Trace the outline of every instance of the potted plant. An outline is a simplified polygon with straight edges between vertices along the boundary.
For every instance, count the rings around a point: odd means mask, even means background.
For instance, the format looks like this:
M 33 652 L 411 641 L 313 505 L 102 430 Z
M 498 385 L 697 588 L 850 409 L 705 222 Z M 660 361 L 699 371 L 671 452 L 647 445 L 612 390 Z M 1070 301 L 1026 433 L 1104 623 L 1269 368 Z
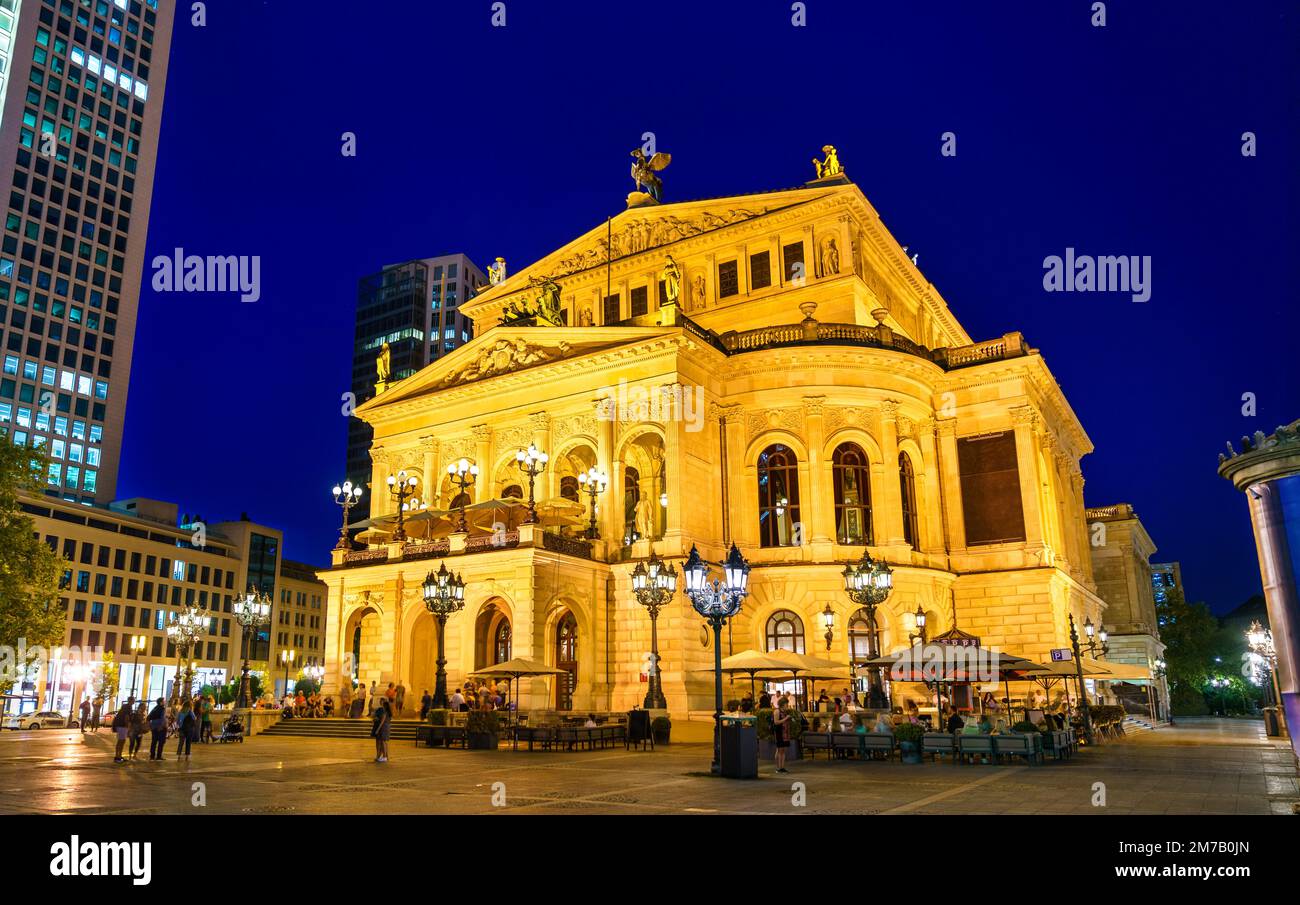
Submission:
M 921 763 L 921 744 L 924 731 L 921 726 L 909 722 L 905 722 L 894 729 L 894 736 L 900 749 L 902 763 L 915 764 Z
M 467 740 L 467 748 L 477 750 L 496 750 L 499 743 L 499 720 L 495 711 L 473 711 L 468 714 L 466 722 Z
M 773 730 L 772 715 L 774 711 L 770 708 L 761 708 L 755 711 L 755 720 L 756 734 L 758 741 L 758 751 L 760 759 L 769 760 L 774 759 Z
M 666 745 L 670 743 L 671 722 L 669 718 L 661 715 L 654 718 L 651 725 L 655 745 Z
M 447 709 L 434 709 L 429 711 L 428 718 L 430 724 L 436 726 L 444 726 L 448 725 L 450 711 Z

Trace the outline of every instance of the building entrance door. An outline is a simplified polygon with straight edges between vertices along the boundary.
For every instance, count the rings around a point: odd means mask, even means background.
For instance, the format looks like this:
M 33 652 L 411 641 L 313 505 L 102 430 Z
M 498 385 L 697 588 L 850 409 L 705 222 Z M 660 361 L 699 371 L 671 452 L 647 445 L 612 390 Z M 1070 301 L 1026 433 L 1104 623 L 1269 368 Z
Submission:
M 566 612 L 557 625 L 555 640 L 555 667 L 563 671 L 556 676 L 556 710 L 571 710 L 573 706 L 573 694 L 576 684 L 578 666 L 577 659 L 577 631 L 576 620 L 571 612 Z

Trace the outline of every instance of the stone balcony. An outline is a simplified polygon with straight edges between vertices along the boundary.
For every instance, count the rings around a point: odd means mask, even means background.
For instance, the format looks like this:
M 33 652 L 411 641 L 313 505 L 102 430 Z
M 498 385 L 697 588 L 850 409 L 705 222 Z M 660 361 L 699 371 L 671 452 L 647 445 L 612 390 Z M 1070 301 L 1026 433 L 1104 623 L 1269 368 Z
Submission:
M 458 533 L 424 542 L 417 541 L 393 542 L 377 545 L 361 550 L 333 550 L 331 569 L 347 569 L 383 564 L 436 558 L 453 557 L 518 548 L 538 548 L 580 559 L 603 559 L 605 555 L 604 542 L 565 537 L 542 530 L 540 526 L 525 524 L 513 530 L 492 534 L 476 534 Z

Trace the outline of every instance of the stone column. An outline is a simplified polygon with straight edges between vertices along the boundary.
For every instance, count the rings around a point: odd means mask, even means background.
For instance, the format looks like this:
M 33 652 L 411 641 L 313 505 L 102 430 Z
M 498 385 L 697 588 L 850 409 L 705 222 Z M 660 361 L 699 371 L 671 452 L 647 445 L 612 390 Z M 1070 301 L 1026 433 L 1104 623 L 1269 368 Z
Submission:
M 926 552 L 942 552 L 944 548 L 944 537 L 941 474 L 935 438 L 936 420 L 932 415 L 917 424 L 917 437 L 922 455 L 921 467 L 924 471 L 922 487 L 918 488 L 918 496 L 924 495 L 918 502 L 921 523 L 919 527 L 923 537 L 918 544 L 918 548 Z
M 423 454 L 423 470 L 422 479 L 423 485 L 420 492 L 421 497 L 429 508 L 439 508 L 440 502 L 437 498 L 440 492 L 441 481 L 440 476 L 439 459 L 440 445 L 437 438 L 430 436 L 420 438 L 420 444 Z
M 714 254 L 710 253 L 705 256 L 706 278 L 706 298 L 712 298 L 715 308 L 720 300 L 717 283 L 717 275 L 716 258 Z M 701 306 L 701 310 L 707 309 L 708 305 L 707 301 Z
M 1086 583 L 1091 583 L 1093 576 L 1091 565 L 1091 534 L 1085 518 L 1084 495 L 1084 479 L 1079 464 L 1071 458 L 1069 462 L 1069 486 L 1072 492 L 1072 505 L 1076 514 L 1074 521 L 1074 528 L 1077 538 L 1077 545 L 1080 551 L 1078 558 L 1074 564 L 1082 580 Z
M 750 283 L 747 252 L 745 244 L 740 244 L 735 247 L 737 258 L 737 277 L 738 295 L 742 297 L 749 295 Z
M 622 476 L 615 467 L 613 448 L 616 434 L 617 405 L 616 398 L 612 397 L 594 400 L 593 405 L 596 415 L 597 463 L 609 478 L 609 485 L 604 493 L 597 498 L 597 525 L 602 538 L 609 544 L 611 549 L 616 549 L 621 545 L 622 537 L 621 515 L 622 505 Z M 587 497 L 583 502 L 589 504 L 591 498 Z
M 685 422 L 680 401 L 691 389 L 676 382 L 662 387 L 658 390 L 670 399 L 677 400 L 674 404 L 677 410 L 662 419 L 665 431 L 664 462 L 665 478 L 660 489 L 667 494 L 668 506 L 662 513 L 664 548 L 666 552 L 681 552 L 683 540 L 683 510 L 685 503 L 686 486 L 683 479 L 684 459 L 683 455 Z
M 1039 553 L 1044 546 L 1037 462 L 1036 426 L 1038 421 L 1037 413 L 1028 405 L 1012 408 L 1018 465 L 1018 473 L 1027 552 Z
M 370 485 L 367 489 L 370 495 L 370 513 L 372 518 L 390 514 L 393 509 L 393 501 L 387 490 L 386 480 L 388 476 L 389 464 L 389 458 L 387 452 L 381 447 L 375 446 L 370 449 L 370 456 L 372 460 L 372 473 Z
M 492 470 L 494 466 L 493 435 L 492 428 L 485 424 L 473 425 L 471 430 L 475 446 L 475 463 L 480 470 L 471 494 L 471 502 L 478 502 L 491 498 L 493 490 L 492 485 L 493 477 Z
M 530 422 L 532 430 L 532 441 L 538 448 L 549 456 L 554 456 L 552 429 L 552 420 L 546 411 L 530 414 Z M 540 501 L 558 496 L 555 464 L 553 460 L 548 462 L 546 469 L 537 479 L 535 491 L 536 498 Z
M 881 480 L 881 517 L 877 520 L 882 533 L 876 540 L 877 545 L 894 546 L 907 546 L 903 522 L 897 432 L 898 402 L 894 400 L 884 400 L 880 409 L 880 442 L 882 457 Z
M 964 513 L 961 493 L 960 472 L 956 432 L 956 418 L 937 420 L 938 447 L 940 480 L 942 492 L 942 509 L 949 553 L 966 553 L 966 540 L 964 530 Z
M 803 396 L 806 419 L 806 441 L 808 445 L 808 484 L 803 496 L 803 504 L 807 513 L 806 540 L 825 549 L 815 550 L 813 555 L 819 559 L 832 557 L 835 533 L 833 501 L 833 480 L 830 465 L 823 457 L 823 448 L 825 444 L 825 396 Z

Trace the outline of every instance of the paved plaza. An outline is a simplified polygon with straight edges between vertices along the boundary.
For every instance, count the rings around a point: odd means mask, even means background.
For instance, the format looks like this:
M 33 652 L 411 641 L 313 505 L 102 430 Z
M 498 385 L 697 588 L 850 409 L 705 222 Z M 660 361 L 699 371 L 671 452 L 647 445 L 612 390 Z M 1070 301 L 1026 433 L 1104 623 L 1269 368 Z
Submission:
M 472 813 L 1037 814 L 1289 814 L 1300 797 L 1292 756 L 1287 747 L 1263 737 L 1263 723 L 1240 720 L 1180 720 L 1178 726 L 1138 734 L 1082 752 L 1071 761 L 1048 761 L 1045 766 L 998 766 L 816 760 L 791 762 L 789 775 L 779 776 L 765 763 L 757 781 L 723 780 L 708 776 L 709 746 L 679 743 L 650 752 L 615 749 L 580 752 L 468 751 L 415 748 L 411 742 L 393 742 L 390 763 L 373 764 L 373 745 L 367 740 L 259 737 L 240 745 L 195 745 L 191 762 L 176 762 L 173 745 L 167 762 L 114 765 L 110 732 L 82 736 L 78 731 L 6 732 L 0 737 L 0 813 L 165 814 L 192 813 L 288 813 L 431 814 Z M 1094 806 L 1095 783 L 1105 784 L 1105 806 Z

